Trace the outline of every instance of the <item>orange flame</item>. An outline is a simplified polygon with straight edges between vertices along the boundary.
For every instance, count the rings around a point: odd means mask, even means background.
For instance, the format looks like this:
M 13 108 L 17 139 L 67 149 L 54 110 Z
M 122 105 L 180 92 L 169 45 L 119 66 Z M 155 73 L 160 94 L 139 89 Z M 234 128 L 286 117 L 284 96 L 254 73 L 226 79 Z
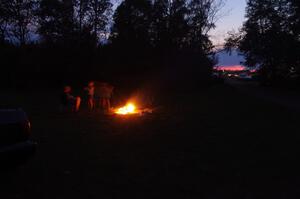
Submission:
M 125 115 L 131 114 L 135 114 L 136 112 L 136 106 L 132 103 L 128 103 L 126 106 L 119 108 L 115 111 L 116 114 Z

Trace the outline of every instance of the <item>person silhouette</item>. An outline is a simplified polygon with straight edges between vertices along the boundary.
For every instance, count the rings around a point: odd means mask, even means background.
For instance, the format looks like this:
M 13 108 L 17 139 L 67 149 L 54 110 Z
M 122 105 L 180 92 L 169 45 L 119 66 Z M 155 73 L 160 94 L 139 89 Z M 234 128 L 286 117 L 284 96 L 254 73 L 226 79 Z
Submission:
M 111 102 L 110 102 L 114 88 L 113 86 L 107 83 L 101 83 L 99 89 L 100 105 L 104 112 L 107 113 L 111 110 Z
M 89 110 L 93 110 L 95 107 L 95 83 L 92 81 L 88 83 L 88 86 L 83 89 L 86 91 L 87 91 L 87 98 L 88 106 Z
M 61 103 L 65 110 L 68 110 L 70 108 L 72 112 L 78 112 L 80 107 L 81 102 L 81 98 L 80 97 L 76 97 L 71 94 L 72 92 L 72 88 L 69 86 L 65 86 L 63 90 L 63 92 L 61 96 Z

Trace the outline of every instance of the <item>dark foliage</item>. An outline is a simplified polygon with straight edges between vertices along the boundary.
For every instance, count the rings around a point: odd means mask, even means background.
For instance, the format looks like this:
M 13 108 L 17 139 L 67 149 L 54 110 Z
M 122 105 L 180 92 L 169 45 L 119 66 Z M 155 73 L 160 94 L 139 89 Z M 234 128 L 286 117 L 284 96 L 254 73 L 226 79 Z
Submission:
M 215 1 L 174 1 L 164 0 L 160 1 L 138 0 L 135 1 L 125 0 L 116 11 L 114 18 L 115 23 L 112 29 L 111 42 L 111 48 L 116 52 L 119 57 L 120 62 L 127 65 L 123 70 L 128 70 L 141 75 L 155 74 L 159 74 L 170 83 L 173 81 L 181 83 L 183 87 L 195 85 L 209 79 L 212 62 L 209 57 L 212 52 L 212 46 L 207 33 L 214 25 L 214 18 L 212 15 L 216 10 Z
M 159 84 L 173 83 L 180 81 L 183 87 L 195 85 L 208 81 L 210 77 L 212 45 L 207 34 L 210 29 L 214 28 L 215 17 L 221 1 L 217 0 L 194 1 L 168 0 L 151 1 L 147 0 L 126 0 L 122 2 L 113 15 L 113 21 L 111 20 L 112 6 L 109 0 L 31 0 L 13 1 L 1 0 L 0 5 L 0 35 L 1 43 L 0 50 L 3 57 L 1 70 L 6 76 L 1 79 L 1 86 L 31 87 L 36 86 L 58 86 L 66 83 L 79 84 L 92 79 L 109 81 L 120 85 L 135 86 L 139 83 L 148 82 L 155 82 Z
M 246 65 L 251 66 L 261 66 L 261 79 L 263 83 L 272 84 L 284 84 L 290 82 L 296 83 L 300 77 L 300 61 L 299 57 L 300 47 L 299 23 L 300 19 L 299 14 L 299 1 L 293 0 L 248 0 L 246 16 L 247 20 L 244 24 L 243 28 L 239 34 L 231 34 L 227 41 L 227 47 L 238 47 L 246 55 Z
M 37 0 L 0 0 L 0 26 L 1 31 L 0 35 L 2 42 L 6 38 L 13 42 L 21 45 L 25 45 L 29 40 L 31 30 L 34 31 L 34 27 L 36 18 L 35 16 L 35 12 L 37 8 Z

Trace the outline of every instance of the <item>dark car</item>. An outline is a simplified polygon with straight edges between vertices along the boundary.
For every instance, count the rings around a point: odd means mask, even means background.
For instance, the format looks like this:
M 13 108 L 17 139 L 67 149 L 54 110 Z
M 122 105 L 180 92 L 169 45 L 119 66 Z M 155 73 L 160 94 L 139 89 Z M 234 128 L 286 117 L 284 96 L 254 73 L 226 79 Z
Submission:
M 0 167 L 4 167 L 8 165 L 10 166 L 22 163 L 26 160 L 32 155 L 34 154 L 36 147 L 36 143 L 32 140 L 31 129 L 31 125 L 29 120 L 25 112 L 21 109 L 0 109 Z

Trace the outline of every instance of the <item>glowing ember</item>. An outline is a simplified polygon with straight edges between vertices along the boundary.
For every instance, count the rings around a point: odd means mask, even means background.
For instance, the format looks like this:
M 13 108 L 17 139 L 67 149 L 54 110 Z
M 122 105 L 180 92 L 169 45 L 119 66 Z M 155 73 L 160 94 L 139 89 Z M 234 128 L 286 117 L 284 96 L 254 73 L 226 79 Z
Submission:
M 130 103 L 127 104 L 127 105 L 116 110 L 115 113 L 118 114 L 122 115 L 135 114 L 136 112 L 136 108 L 134 104 Z

